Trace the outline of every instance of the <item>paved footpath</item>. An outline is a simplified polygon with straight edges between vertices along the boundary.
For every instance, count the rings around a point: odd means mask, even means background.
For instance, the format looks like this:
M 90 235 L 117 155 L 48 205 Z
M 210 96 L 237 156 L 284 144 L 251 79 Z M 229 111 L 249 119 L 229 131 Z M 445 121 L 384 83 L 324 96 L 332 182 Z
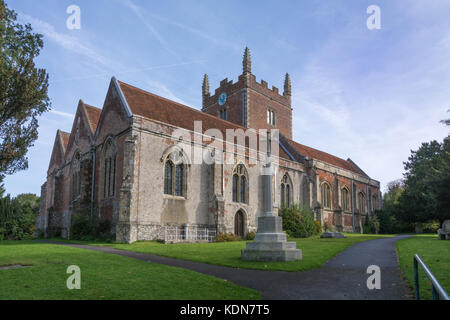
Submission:
M 323 299 L 330 300 L 370 300 L 374 299 L 389 300 L 397 300 L 410 299 L 414 296 L 402 276 L 398 263 L 394 243 L 398 240 L 409 236 L 398 236 L 396 237 L 372 240 L 358 243 L 348 248 L 329 261 L 321 268 L 309 271 L 295 272 L 268 271 L 233 268 L 212 265 L 128 251 L 105 247 L 63 243 L 53 243 L 128 257 L 150 262 L 188 269 L 227 280 L 238 285 L 254 289 L 260 291 L 264 299 L 299 300 L 310 299 L 319 300 Z M 368 278 L 367 269 L 369 265 L 378 265 L 381 270 L 381 290 L 368 290 L 366 283 Z

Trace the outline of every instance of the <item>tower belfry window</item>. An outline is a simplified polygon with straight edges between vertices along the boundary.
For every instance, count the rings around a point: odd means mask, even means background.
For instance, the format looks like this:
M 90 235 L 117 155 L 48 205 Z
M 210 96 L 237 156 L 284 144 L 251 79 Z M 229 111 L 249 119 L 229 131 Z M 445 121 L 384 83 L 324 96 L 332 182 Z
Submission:
M 225 108 L 221 110 L 220 109 L 219 115 L 220 119 L 227 120 L 227 109 Z
M 275 125 L 275 115 L 274 111 L 273 111 L 269 109 L 267 111 L 267 123 L 273 126 Z

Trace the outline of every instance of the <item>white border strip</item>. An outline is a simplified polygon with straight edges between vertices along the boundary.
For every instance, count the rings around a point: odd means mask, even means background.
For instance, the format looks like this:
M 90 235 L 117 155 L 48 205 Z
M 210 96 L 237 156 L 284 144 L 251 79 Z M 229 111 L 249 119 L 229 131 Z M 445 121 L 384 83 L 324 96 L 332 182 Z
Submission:
M 128 117 L 131 117 L 132 115 L 132 114 L 131 110 L 129 106 L 121 89 L 120 85 L 115 77 L 113 75 L 112 80 L 119 94 L 121 101 L 127 112 Z

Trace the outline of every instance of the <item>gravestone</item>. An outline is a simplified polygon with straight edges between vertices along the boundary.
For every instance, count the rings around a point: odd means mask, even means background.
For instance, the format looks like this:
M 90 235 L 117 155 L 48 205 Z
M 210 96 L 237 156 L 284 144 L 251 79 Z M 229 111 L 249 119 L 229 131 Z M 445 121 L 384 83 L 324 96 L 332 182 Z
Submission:
M 438 238 L 441 240 L 450 240 L 450 220 L 445 220 L 442 225 L 442 228 L 438 230 Z
M 320 237 L 323 238 L 346 238 L 342 233 L 338 232 L 327 232 L 323 233 Z
M 263 216 L 258 218 L 258 227 L 254 242 L 247 243 L 246 248 L 241 251 L 241 256 L 243 260 L 250 261 L 294 261 L 302 259 L 302 251 L 296 248 L 296 242 L 287 242 L 286 234 L 282 230 L 282 218 L 274 215 L 272 199 L 272 172 L 270 158 L 269 156 L 263 170 L 264 192 L 265 210 Z

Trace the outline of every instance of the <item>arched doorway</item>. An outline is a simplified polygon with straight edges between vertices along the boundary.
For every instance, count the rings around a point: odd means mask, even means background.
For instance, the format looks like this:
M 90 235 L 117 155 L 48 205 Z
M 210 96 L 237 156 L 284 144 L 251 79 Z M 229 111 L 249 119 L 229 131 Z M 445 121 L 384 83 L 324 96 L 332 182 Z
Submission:
M 236 213 L 235 218 L 235 235 L 242 238 L 244 237 L 244 215 L 242 211 L 240 210 Z

